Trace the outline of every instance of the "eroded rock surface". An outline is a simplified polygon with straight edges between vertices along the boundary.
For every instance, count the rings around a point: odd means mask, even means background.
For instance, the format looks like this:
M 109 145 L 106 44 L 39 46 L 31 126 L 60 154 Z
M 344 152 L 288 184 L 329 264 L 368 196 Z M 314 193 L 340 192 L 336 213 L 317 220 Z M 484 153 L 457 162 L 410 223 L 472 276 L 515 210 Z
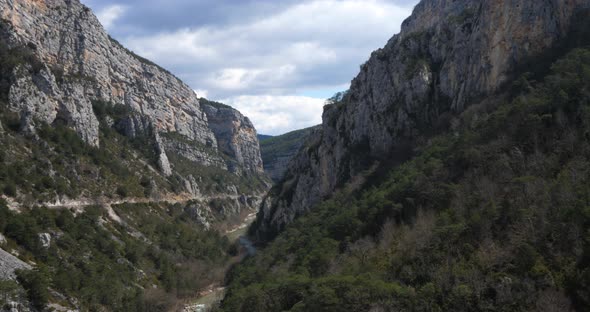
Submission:
M 403 23 L 401 32 L 389 40 L 385 47 L 374 52 L 351 84 L 351 88 L 342 102 L 324 108 L 322 129 L 308 141 L 287 170 L 285 181 L 274 189 L 271 199 L 267 200 L 255 224 L 261 237 L 272 236 L 299 215 L 305 212 L 370 165 L 372 160 L 390 161 L 397 158 L 402 159 L 414 140 L 435 130 L 438 122 L 464 111 L 466 106 L 479 98 L 496 92 L 515 75 L 519 66 L 527 63 L 530 59 L 541 55 L 564 40 L 574 16 L 590 6 L 589 0 L 556 1 L 508 0 L 489 1 L 479 0 L 423 0 L 416 6 L 412 15 Z
M 19 259 L 13 255 L 0 248 L 0 280 L 13 280 L 16 278 L 15 271 L 23 269 L 31 269 L 31 266 L 24 262 Z
M 256 130 L 250 120 L 238 111 L 228 106 L 209 104 L 204 104 L 203 107 L 208 118 L 209 124 L 218 142 L 219 149 L 232 158 L 245 170 L 250 172 L 263 173 L 263 168 L 259 143 L 257 136 Z
M 238 173 L 244 171 L 262 174 L 262 165 L 256 132 L 251 122 L 234 109 L 209 109 L 210 121 L 193 89 L 164 69 L 126 49 L 108 35 L 94 14 L 77 0 L 0 0 L 0 42 L 12 49 L 26 47 L 35 56 L 35 61 L 15 66 L 8 93 L 9 109 L 19 114 L 21 121 L 21 131 L 34 136 L 39 127 L 38 123 L 63 124 L 75 130 L 85 142 L 94 146 L 100 146 L 100 126 L 102 122 L 130 138 L 149 137 L 153 142 L 159 168 L 163 176 L 171 176 L 177 171 L 171 160 L 171 154 L 179 155 L 200 165 L 216 167 Z M 121 120 L 114 120 L 109 116 L 99 118 L 92 107 L 98 103 L 102 105 L 121 105 L 131 112 Z

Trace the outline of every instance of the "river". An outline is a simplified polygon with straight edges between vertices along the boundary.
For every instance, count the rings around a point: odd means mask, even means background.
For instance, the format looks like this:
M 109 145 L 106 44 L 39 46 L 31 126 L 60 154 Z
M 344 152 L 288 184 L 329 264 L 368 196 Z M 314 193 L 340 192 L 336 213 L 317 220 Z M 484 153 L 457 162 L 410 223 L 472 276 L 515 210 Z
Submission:
M 219 281 L 221 282 L 212 284 L 199 292 L 198 298 L 185 305 L 182 312 L 207 312 L 211 310 L 213 306 L 219 304 L 225 295 L 225 287 L 220 286 L 223 281 Z M 252 256 L 256 254 L 256 248 L 250 239 L 248 239 L 246 235 L 247 230 L 250 225 L 256 218 L 256 213 L 251 213 L 245 218 L 243 222 L 225 232 L 225 234 L 232 242 L 237 241 L 241 246 L 239 254 L 233 261 L 233 263 L 237 263 L 247 256 Z

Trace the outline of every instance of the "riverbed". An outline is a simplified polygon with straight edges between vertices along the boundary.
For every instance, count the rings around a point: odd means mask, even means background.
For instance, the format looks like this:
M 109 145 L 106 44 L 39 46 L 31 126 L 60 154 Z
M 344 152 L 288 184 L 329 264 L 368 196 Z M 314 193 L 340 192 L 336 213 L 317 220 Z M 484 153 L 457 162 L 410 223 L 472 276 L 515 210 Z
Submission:
M 240 246 L 240 250 L 237 256 L 230 261 L 227 267 L 231 267 L 231 265 L 241 261 L 244 257 L 253 255 L 256 253 L 256 249 L 254 245 L 246 236 L 248 228 L 256 218 L 256 213 L 250 213 L 245 217 L 243 222 L 225 231 L 225 236 L 232 242 L 239 242 Z M 185 305 L 182 312 L 208 312 L 215 306 L 219 304 L 224 297 L 225 293 L 225 287 L 222 286 L 222 280 L 217 284 L 212 284 L 200 291 L 196 299 Z

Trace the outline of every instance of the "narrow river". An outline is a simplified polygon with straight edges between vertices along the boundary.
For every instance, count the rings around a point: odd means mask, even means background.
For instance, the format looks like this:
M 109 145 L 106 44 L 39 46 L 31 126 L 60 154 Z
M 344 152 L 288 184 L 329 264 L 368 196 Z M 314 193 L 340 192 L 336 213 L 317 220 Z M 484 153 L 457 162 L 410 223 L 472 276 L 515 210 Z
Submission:
M 199 292 L 199 297 L 190 303 L 184 306 L 182 312 L 207 312 L 209 311 L 222 300 L 225 294 L 225 287 L 222 287 L 222 280 L 218 283 L 212 284 Z M 249 226 L 256 219 L 256 213 L 251 213 L 246 217 L 242 223 L 226 231 L 225 234 L 231 241 L 237 241 L 240 245 L 240 251 L 236 261 L 237 262 L 241 261 L 244 257 L 256 255 L 256 248 L 252 242 L 247 238 L 246 233 Z
M 245 236 L 240 236 L 238 240 L 241 246 L 247 251 L 247 255 L 250 256 L 252 256 L 256 254 L 256 249 L 253 243 Z

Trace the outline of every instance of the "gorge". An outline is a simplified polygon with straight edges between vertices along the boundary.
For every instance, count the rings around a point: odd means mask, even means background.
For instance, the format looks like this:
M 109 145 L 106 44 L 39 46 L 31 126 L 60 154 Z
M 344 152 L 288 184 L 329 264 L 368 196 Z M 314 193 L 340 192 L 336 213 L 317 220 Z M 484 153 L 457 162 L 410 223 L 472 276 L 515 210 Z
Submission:
M 199 97 L 194 90 L 167 70 L 138 55 L 111 38 L 92 11 L 77 0 L 0 0 L 0 311 L 11 311 L 452 311 L 587 311 L 590 307 L 590 41 L 590 0 L 421 0 L 396 35 L 369 56 L 346 92 L 340 92 L 325 103 L 321 125 L 260 140 L 252 120 L 228 105 Z

